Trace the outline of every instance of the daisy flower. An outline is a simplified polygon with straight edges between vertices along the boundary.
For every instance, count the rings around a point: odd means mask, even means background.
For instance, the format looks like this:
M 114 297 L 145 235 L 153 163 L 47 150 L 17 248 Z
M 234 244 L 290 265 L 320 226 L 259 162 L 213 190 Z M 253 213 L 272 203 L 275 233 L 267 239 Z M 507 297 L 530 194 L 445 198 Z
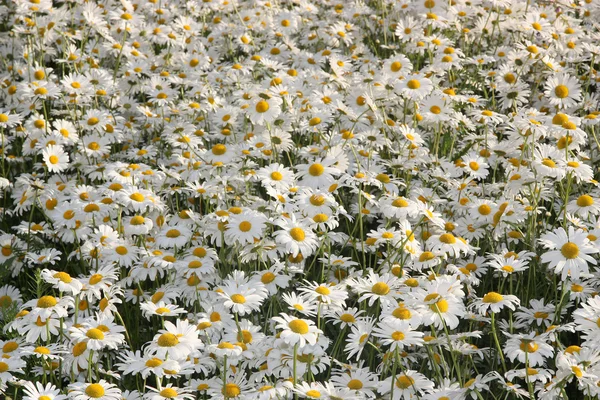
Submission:
M 239 286 L 232 282 L 230 282 L 220 288 L 222 289 L 218 293 L 224 300 L 224 306 L 226 307 L 236 314 L 243 315 L 259 310 L 262 303 L 267 296 L 267 291 L 263 284 L 257 284 L 251 287 L 247 285 L 243 285 Z
M 544 94 L 552 105 L 561 108 L 569 108 L 577 104 L 581 99 L 581 89 L 577 79 L 568 74 L 562 73 L 551 77 L 546 81 Z
M 489 292 L 483 296 L 483 298 L 474 303 L 473 302 L 474 306 L 481 315 L 486 315 L 488 311 L 493 313 L 497 313 L 501 311 L 505 307 L 509 308 L 514 311 L 515 307 L 519 305 L 519 300 L 516 296 L 512 295 L 502 295 L 496 292 Z
M 405 400 L 423 396 L 434 388 L 434 383 L 422 374 L 414 370 L 406 369 L 402 374 L 391 376 L 384 380 L 379 382 L 378 388 L 378 392 L 384 395 L 391 392 L 393 386 L 393 392 L 391 400 Z
M 297 345 L 300 349 L 308 344 L 314 345 L 317 341 L 318 335 L 324 333 L 316 327 L 312 321 L 304 319 L 299 319 L 292 317 L 282 312 L 279 317 L 274 317 L 271 319 L 277 323 L 276 329 L 281 329 L 280 338 L 286 343 L 293 346 Z
M 281 98 L 264 93 L 262 93 L 255 97 L 248 105 L 246 109 L 248 117 L 253 124 L 258 125 L 265 125 L 265 123 L 271 123 L 278 117 L 281 112 L 281 105 L 283 102 Z
M 422 346 L 424 342 L 423 339 L 424 333 L 414 330 L 407 321 L 389 319 L 379 323 L 373 331 L 373 336 L 380 338 L 380 342 L 385 346 L 390 345 L 390 351 L 401 350 L 405 347 L 414 346 Z
M 23 384 L 23 389 L 25 396 L 22 398 L 25 400 L 65 400 L 67 396 L 60 394 L 60 389 L 56 388 L 57 387 L 50 383 L 44 385 L 40 382 L 35 383 L 28 381 Z
M 541 255 L 541 262 L 548 263 L 548 267 L 554 269 L 555 274 L 561 274 L 561 279 L 565 280 L 569 276 L 573 279 L 578 279 L 581 274 L 587 274 L 589 271 L 588 263 L 596 266 L 596 260 L 590 254 L 598 253 L 600 249 L 593 246 L 587 237 L 587 233 L 582 230 L 576 230 L 570 226 L 567 233 L 562 227 L 557 228 L 554 232 L 548 232 L 541 237 L 540 241 L 549 251 Z
M 286 252 L 290 253 L 294 258 L 300 254 L 304 257 L 310 256 L 316 249 L 318 244 L 316 235 L 313 232 L 304 222 L 298 221 L 293 217 L 290 219 L 280 219 L 274 223 L 281 228 L 283 228 L 274 233 L 276 242 L 284 247 Z
M 546 358 L 551 357 L 554 353 L 553 347 L 546 343 L 544 335 L 536 336 L 535 332 L 527 334 L 516 334 L 512 335 L 506 332 L 504 333 L 508 338 L 503 349 L 505 354 L 513 363 L 516 358 L 521 363 L 528 361 L 530 367 L 543 366 Z
M 370 307 L 377 301 L 379 301 L 385 305 L 393 305 L 397 304 L 396 299 L 398 296 L 398 290 L 401 285 L 401 281 L 394 275 L 387 273 L 380 276 L 370 270 L 368 276 L 365 278 L 358 277 L 352 280 L 351 286 L 354 291 L 360 295 L 359 302 L 367 300 Z
M 66 169 L 69 165 L 69 155 L 63 151 L 62 146 L 54 145 L 50 145 L 45 147 L 42 153 L 44 161 L 49 172 L 56 173 L 61 172 Z
M 177 387 L 170 383 L 164 387 L 157 389 L 158 388 L 149 387 L 147 388 L 151 390 L 144 395 L 144 399 L 153 400 L 192 400 L 196 397 L 192 392 L 191 388 L 186 387 L 182 388 Z
M 225 234 L 226 239 L 238 242 L 242 244 L 253 243 L 258 240 L 263 236 L 263 231 L 266 225 L 266 219 L 263 214 L 256 212 L 246 212 L 239 214 L 235 214 L 230 217 L 227 224 L 227 228 Z
M 69 384 L 69 397 L 78 400 L 121 400 L 121 390 L 115 385 L 101 379 L 98 383 L 90 383 L 80 382 Z

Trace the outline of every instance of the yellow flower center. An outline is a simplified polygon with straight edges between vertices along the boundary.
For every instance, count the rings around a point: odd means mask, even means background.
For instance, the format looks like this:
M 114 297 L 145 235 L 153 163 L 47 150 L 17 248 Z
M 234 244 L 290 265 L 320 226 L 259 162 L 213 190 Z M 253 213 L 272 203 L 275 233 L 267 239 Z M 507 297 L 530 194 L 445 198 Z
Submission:
M 102 331 L 96 328 L 91 328 L 86 332 L 86 336 L 91 339 L 99 340 L 103 340 L 104 339 L 104 335 Z
M 434 114 L 436 114 L 436 115 L 441 113 L 441 108 L 439 106 L 433 105 L 435 106 L 430 107 L 430 112 Z
M 563 256 L 568 259 L 575 259 L 578 257 L 579 253 L 579 248 L 576 244 L 571 242 L 567 242 L 562 246 L 560 251 Z
M 60 280 L 61 282 L 66 283 L 70 283 L 72 280 L 71 276 L 68 273 L 64 272 L 57 272 L 57 273 L 53 275 L 53 277 Z
M 330 289 L 324 286 L 320 286 L 316 288 L 315 291 L 321 295 L 328 295 L 331 293 Z
M 306 396 L 314 398 L 320 398 L 321 396 L 320 392 L 316 390 L 312 389 L 306 392 Z
M 446 234 L 442 234 L 439 239 L 440 241 L 441 242 L 447 244 L 452 244 L 456 243 L 456 239 L 454 235 L 450 233 L 444 233 Z
M 214 155 L 219 156 L 225 154 L 227 150 L 226 146 L 222 144 L 216 144 L 211 150 L 213 154 Z
M 300 242 L 304 241 L 305 237 L 305 233 L 303 229 L 298 227 L 295 227 L 290 230 L 290 236 L 296 241 Z
M 563 85 L 559 85 L 555 87 L 554 92 L 557 97 L 561 99 L 567 98 L 569 94 L 569 90 L 567 86 Z
M 571 291 L 577 293 L 581 293 L 584 289 L 584 287 L 582 285 L 576 284 L 575 283 L 571 285 Z
M 89 279 L 89 284 L 93 285 L 97 284 L 102 281 L 103 277 L 101 274 L 93 274 Z
M 264 284 L 268 284 L 274 281 L 275 280 L 275 276 L 274 274 L 270 272 L 267 272 L 263 274 L 261 278 L 261 282 Z
M 271 173 L 271 179 L 275 181 L 281 181 L 283 179 L 283 175 L 279 172 L 277 171 L 275 171 Z
M 95 398 L 100 398 L 104 396 L 105 392 L 104 388 L 101 384 L 93 383 L 95 384 L 90 384 L 85 390 L 85 394 L 90 397 Z
M 44 296 L 37 300 L 37 307 L 42 308 L 49 308 L 53 307 L 57 305 L 57 300 L 55 297 L 51 296 Z
M 496 292 L 488 292 L 483 298 L 483 302 L 485 303 L 492 304 L 500 302 L 503 300 L 503 296 L 500 294 Z
M 421 87 L 421 83 L 417 80 L 413 79 L 407 82 L 407 87 L 410 89 L 414 89 L 412 90 L 418 89 Z
M 48 348 L 43 346 L 39 346 L 34 349 L 34 352 L 39 354 L 46 355 L 50 354 L 52 352 Z
M 84 353 L 87 348 L 87 343 L 85 342 L 82 342 L 75 344 L 72 350 L 72 354 L 76 357 L 77 357 Z
M 524 352 L 529 353 L 533 353 L 537 351 L 539 347 L 539 345 L 534 342 L 526 341 L 521 340 L 520 349 Z
M 264 100 L 260 100 L 256 105 L 255 108 L 256 112 L 260 113 L 264 113 L 268 111 L 270 107 L 268 103 Z
M 435 256 L 433 253 L 428 251 L 424 251 L 419 257 L 419 262 L 425 262 L 431 260 L 435 258 Z
M 377 282 L 372 286 L 371 291 L 375 294 L 381 296 L 387 295 L 390 291 L 390 287 L 384 282 Z
M 177 336 L 171 333 L 164 333 L 159 336 L 157 342 L 160 347 L 171 347 L 175 346 L 180 343 L 177 337 Z
M 241 394 L 241 390 L 239 386 L 233 383 L 228 383 L 223 387 L 222 392 L 222 394 L 227 398 L 231 398 L 239 396 Z
M 6 342 L 2 348 L 2 352 L 4 353 L 8 353 L 12 352 L 18 348 L 19 346 L 17 342 L 13 341 L 8 341 L 10 342 Z
M 288 327 L 295 333 L 303 335 L 309 332 L 309 327 L 308 325 L 305 321 L 298 319 L 294 320 L 293 320 L 288 323 Z
M 390 68 L 393 72 L 397 72 L 401 70 L 402 66 L 402 63 L 398 61 L 396 61 L 391 64 Z
M 317 206 L 322 206 L 325 202 L 325 196 L 315 194 L 311 196 L 309 200 L 312 205 Z
M 352 390 L 359 390 L 363 388 L 363 384 L 360 380 L 356 379 L 352 379 L 347 383 L 347 387 Z
M 405 320 L 410 319 L 411 317 L 411 312 L 407 309 L 403 307 L 397 307 L 392 313 L 393 316 L 398 319 Z
M 356 322 L 356 321 L 355 317 L 351 314 L 345 313 L 340 316 L 340 320 L 346 323 L 352 323 Z
M 178 394 L 176 390 L 172 388 L 165 388 L 159 392 L 160 396 L 171 399 L 177 397 Z
M 401 376 L 396 379 L 396 386 L 401 389 L 406 389 L 410 387 L 415 383 L 414 379 L 408 376 L 404 375 Z
M 166 236 L 166 237 L 171 238 L 176 238 L 180 236 L 181 234 L 179 230 L 175 229 L 171 229 L 167 231 Z
M 398 198 L 392 202 L 392 206 L 399 208 L 402 207 L 406 207 L 408 206 L 408 202 L 404 199 L 402 198 Z
M 145 198 L 141 193 L 137 192 L 132 194 L 128 197 L 132 200 L 138 202 L 143 202 Z
M 146 361 L 145 366 L 149 367 L 150 368 L 154 368 L 159 366 L 163 364 L 163 361 L 157 358 L 153 358 Z
M 59 158 L 55 155 L 51 155 L 49 158 L 49 162 L 54 165 L 59 163 Z
M 239 294 L 233 294 L 231 297 L 231 299 L 234 303 L 239 304 L 244 304 L 246 301 L 245 297 L 243 295 Z
M 239 227 L 240 231 L 244 232 L 248 232 L 252 227 L 252 225 L 250 222 L 246 221 L 242 221 L 239 225 Z
M 311 176 L 316 176 L 314 177 L 320 176 L 324 173 L 324 169 L 323 165 L 319 163 L 314 163 L 316 164 L 312 164 L 309 168 L 308 171 Z
M 593 205 L 594 204 L 594 200 L 591 196 L 587 195 L 581 195 L 577 200 L 577 205 L 580 207 L 589 207 Z
M 448 302 L 444 299 L 437 293 L 433 293 L 428 295 L 424 298 L 425 303 L 435 299 L 439 299 L 434 303 L 430 305 L 429 306 L 432 311 L 437 312 L 444 313 L 448 311 L 449 307 L 449 306 Z
M 483 204 L 478 207 L 478 212 L 482 215 L 486 216 L 490 214 L 491 212 L 491 208 L 490 206 L 486 204 Z
M 402 332 L 400 331 L 396 331 L 392 333 L 391 336 L 394 341 L 400 341 L 404 340 L 405 336 L 406 335 Z

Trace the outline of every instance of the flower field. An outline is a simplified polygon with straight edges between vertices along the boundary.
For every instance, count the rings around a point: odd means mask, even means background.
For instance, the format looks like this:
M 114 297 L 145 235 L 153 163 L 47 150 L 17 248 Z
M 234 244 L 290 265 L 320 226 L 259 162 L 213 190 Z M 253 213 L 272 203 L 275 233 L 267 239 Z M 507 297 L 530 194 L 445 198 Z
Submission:
M 596 126 L 600 120 L 600 5 L 597 0 L 333 0 L 109 0 L 87 1 L 15 0 L 0 4 L 0 399 L 15 400 L 284 400 L 288 399 L 363 400 L 597 399 L 600 395 L 600 188 L 600 141 Z

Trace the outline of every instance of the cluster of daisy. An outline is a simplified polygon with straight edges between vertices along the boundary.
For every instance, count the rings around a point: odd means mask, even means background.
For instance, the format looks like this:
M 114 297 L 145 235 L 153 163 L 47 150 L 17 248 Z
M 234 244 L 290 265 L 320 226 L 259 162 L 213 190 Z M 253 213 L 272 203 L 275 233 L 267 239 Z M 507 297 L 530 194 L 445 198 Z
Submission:
M 87 1 L 15 0 L 0 7 L 0 398 L 33 400 L 109 400 L 442 399 L 593 398 L 600 396 L 600 188 L 600 143 L 594 126 L 600 122 L 600 34 L 598 1 L 442 0 L 315 1 L 303 0 L 119 0 Z

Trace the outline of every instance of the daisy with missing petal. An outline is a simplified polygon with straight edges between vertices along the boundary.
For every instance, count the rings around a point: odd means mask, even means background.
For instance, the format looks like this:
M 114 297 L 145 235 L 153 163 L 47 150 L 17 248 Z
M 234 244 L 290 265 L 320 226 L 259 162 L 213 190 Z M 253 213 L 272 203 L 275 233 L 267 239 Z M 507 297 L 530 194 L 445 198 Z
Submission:
M 312 345 L 316 344 L 318 335 L 324 333 L 315 326 L 313 321 L 295 318 L 284 313 L 281 313 L 279 317 L 274 317 L 271 319 L 277 323 L 276 329 L 281 329 L 280 338 L 286 343 L 293 346 L 297 345 L 301 348 L 308 344 Z
M 69 165 L 69 155 L 63 151 L 62 146 L 56 145 L 50 145 L 45 147 L 42 153 L 44 162 L 49 172 L 56 173 L 60 172 L 66 169 Z
M 474 306 L 480 314 L 485 316 L 488 311 L 494 313 L 500 312 L 502 308 L 507 307 L 514 311 L 515 309 L 515 305 L 519 306 L 520 302 L 519 299 L 513 295 L 502 295 L 496 292 L 489 292 L 483 296 L 483 298 L 475 302 Z
M 565 73 L 562 73 L 549 78 L 546 82 L 544 94 L 552 105 L 561 108 L 569 108 L 577 104 L 581 99 L 581 89 L 577 79 Z
M 90 383 L 80 382 L 69 384 L 69 396 L 75 400 L 121 400 L 121 390 L 115 385 L 101 379 L 98 383 Z
M 569 275 L 573 279 L 578 279 L 581 274 L 589 274 L 588 262 L 596 266 L 596 260 L 590 254 L 598 253 L 600 249 L 594 247 L 587 237 L 587 233 L 581 229 L 575 230 L 573 226 L 569 226 L 568 233 L 561 227 L 552 232 L 548 232 L 541 237 L 540 241 L 544 246 L 550 250 L 542 255 L 541 260 L 544 263 L 548 263 L 548 267 L 554 269 L 555 274 L 561 274 L 561 279 L 565 281 Z

